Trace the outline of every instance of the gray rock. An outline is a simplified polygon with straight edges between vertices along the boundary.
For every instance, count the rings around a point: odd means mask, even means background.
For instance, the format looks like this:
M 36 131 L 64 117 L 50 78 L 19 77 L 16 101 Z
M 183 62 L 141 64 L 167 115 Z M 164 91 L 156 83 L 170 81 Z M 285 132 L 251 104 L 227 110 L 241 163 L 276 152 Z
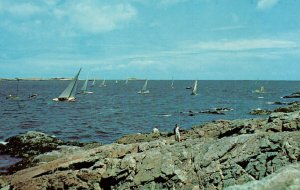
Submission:
M 275 173 L 264 178 L 258 181 L 252 181 L 248 183 L 241 185 L 239 185 L 231 186 L 224 189 L 228 190 L 250 190 L 248 189 L 257 190 L 270 190 L 268 189 L 277 190 L 282 190 L 287 189 L 292 190 L 296 190 L 300 188 L 300 164 L 295 164 L 297 165 L 293 165 L 287 166 L 281 169 Z

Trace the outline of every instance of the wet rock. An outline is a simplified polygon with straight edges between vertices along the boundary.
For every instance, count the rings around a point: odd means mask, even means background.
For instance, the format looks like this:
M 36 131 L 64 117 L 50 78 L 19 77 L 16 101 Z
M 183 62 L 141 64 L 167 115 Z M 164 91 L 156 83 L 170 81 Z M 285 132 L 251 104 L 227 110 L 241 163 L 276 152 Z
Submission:
M 51 152 L 35 156 L 38 164 L 34 166 L 17 172 L 7 177 L 7 182 L 5 186 L 9 185 L 11 189 L 142 189 L 223 189 L 231 186 L 238 185 L 257 180 L 263 180 L 268 176 L 290 164 L 299 162 L 300 154 L 300 131 L 299 127 L 300 122 L 299 111 L 289 113 L 283 113 L 279 112 L 270 114 L 269 118 L 258 119 L 220 120 L 203 124 L 198 126 L 194 126 L 192 130 L 182 132 L 184 141 L 179 142 L 175 141 L 173 136 L 166 133 L 154 138 L 151 134 L 144 134 L 141 138 L 135 135 L 127 136 L 124 144 L 115 143 L 101 146 L 93 146 L 89 148 L 66 146 L 59 145 Z M 50 153 L 54 157 L 42 157 Z
M 1 150 L 2 155 L 4 153 L 9 154 L 14 156 L 25 157 L 36 155 L 54 150 L 58 146 L 63 144 L 63 141 L 40 132 L 30 131 L 26 133 L 18 136 L 11 137 L 6 140 L 7 143 L 4 148 L 3 146 Z
M 254 115 L 268 115 L 272 113 L 272 111 L 268 110 L 259 109 L 255 109 L 250 112 L 249 113 L 249 114 Z
M 300 98 L 300 92 L 295 92 L 297 93 L 293 93 L 290 95 L 285 96 L 282 98 Z

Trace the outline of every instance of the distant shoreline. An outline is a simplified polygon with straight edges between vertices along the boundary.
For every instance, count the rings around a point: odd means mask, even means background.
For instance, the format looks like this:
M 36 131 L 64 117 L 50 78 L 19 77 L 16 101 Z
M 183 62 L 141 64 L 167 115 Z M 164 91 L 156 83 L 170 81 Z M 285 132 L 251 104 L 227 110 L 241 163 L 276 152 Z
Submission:
M 43 81 L 56 80 L 65 81 L 72 80 L 72 78 L 58 77 L 56 78 L 0 78 L 0 81 L 15 81 L 18 79 L 24 81 Z M 234 80 L 224 79 L 216 80 L 202 79 L 198 79 L 198 81 L 280 81 L 291 82 L 295 82 L 300 81 L 300 80 L 241 80 Z M 127 78 L 129 79 L 107 79 L 104 80 L 110 81 L 118 80 L 123 81 L 129 80 L 127 81 L 143 81 L 148 79 L 131 78 Z M 147 80 L 156 81 L 173 81 L 170 79 L 149 79 Z M 174 81 L 192 81 L 196 79 L 194 79 L 174 79 Z M 103 80 L 105 79 L 95 79 L 96 80 Z M 93 81 L 92 77 L 89 81 Z M 81 80 L 86 80 L 84 79 L 78 79 Z

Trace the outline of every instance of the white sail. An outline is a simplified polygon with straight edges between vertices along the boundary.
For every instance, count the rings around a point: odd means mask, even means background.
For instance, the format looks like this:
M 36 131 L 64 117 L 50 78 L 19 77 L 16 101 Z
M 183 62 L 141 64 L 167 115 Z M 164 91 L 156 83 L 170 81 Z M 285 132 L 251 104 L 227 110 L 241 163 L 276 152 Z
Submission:
M 263 87 L 262 85 L 260 89 L 255 89 L 257 90 L 251 92 L 255 93 L 266 93 L 264 86 Z
M 128 84 L 128 79 L 126 79 L 125 84 Z
M 196 80 L 193 87 L 191 95 L 196 95 L 197 93 L 197 80 Z
M 74 78 L 69 84 L 65 90 L 59 95 L 58 99 L 65 99 L 74 98 L 75 100 L 76 89 L 77 91 L 77 85 L 78 79 L 81 69 L 80 67 L 80 69 Z
M 105 86 L 105 79 L 103 80 L 101 85 L 104 86 Z
M 172 77 L 171 87 L 173 90 L 174 86 L 174 81 Z
M 148 80 L 146 80 L 141 90 L 142 91 L 137 92 L 140 94 L 145 94 L 149 93 L 149 90 L 147 90 L 147 86 Z
M 146 91 L 147 90 L 147 86 L 148 80 L 146 80 L 142 88 L 142 91 Z
M 95 86 L 95 81 L 97 80 L 94 79 L 91 86 Z
M 84 83 L 81 89 L 82 92 L 86 92 L 87 90 L 88 78 L 87 78 Z

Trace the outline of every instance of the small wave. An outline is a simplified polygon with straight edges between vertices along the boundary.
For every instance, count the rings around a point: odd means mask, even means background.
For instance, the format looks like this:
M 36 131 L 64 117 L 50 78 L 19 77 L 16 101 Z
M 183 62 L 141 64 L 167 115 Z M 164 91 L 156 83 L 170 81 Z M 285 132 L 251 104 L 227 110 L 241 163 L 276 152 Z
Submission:
M 169 114 L 165 113 L 167 114 L 162 113 L 164 114 L 158 114 L 155 116 L 162 117 L 169 117 L 173 115 Z
M 58 135 L 56 134 L 61 134 L 61 131 L 55 130 L 56 131 L 52 131 L 52 133 Z
M 106 135 L 110 133 L 102 131 L 101 131 L 96 131 L 96 134 L 102 135 Z
M 0 144 L 5 145 L 9 142 L 1 141 L 0 140 Z

